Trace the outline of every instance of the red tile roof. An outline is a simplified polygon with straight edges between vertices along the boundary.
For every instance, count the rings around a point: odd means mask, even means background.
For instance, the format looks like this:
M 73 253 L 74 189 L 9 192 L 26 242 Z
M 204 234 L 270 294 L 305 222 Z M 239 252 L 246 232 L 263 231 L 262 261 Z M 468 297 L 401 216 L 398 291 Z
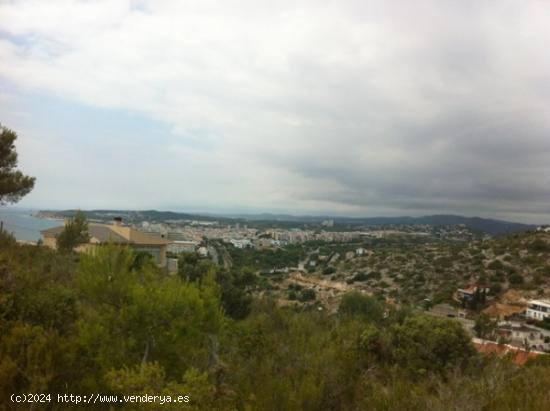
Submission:
M 523 349 L 505 344 L 500 344 L 490 341 L 474 338 L 473 343 L 477 351 L 485 355 L 493 355 L 499 357 L 509 357 L 516 365 L 524 365 L 527 361 L 540 355 L 544 355 L 546 354 L 538 351 L 527 351 Z

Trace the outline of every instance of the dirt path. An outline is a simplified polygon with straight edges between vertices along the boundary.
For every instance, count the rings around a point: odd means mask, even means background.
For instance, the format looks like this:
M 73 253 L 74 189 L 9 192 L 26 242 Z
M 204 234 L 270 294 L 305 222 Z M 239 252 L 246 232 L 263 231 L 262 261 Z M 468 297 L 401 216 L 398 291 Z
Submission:
M 348 284 L 341 282 L 337 282 L 328 280 L 324 280 L 314 277 L 307 277 L 303 276 L 300 272 L 294 272 L 289 275 L 289 280 L 306 285 L 316 285 L 322 288 L 327 289 L 331 289 L 336 290 L 342 292 L 346 292 L 352 289 Z

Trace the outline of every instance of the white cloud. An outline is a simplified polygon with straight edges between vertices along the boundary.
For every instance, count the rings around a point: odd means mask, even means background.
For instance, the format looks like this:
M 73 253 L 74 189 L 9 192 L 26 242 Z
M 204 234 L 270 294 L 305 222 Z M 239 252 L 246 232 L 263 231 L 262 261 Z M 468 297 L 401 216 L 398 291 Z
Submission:
M 339 211 L 369 214 L 383 210 L 418 213 L 428 209 L 473 213 L 478 209 L 499 209 L 504 202 L 510 205 L 502 213 L 547 213 L 541 204 L 550 199 L 550 191 L 536 183 L 520 202 L 511 188 L 537 177 L 547 183 L 549 169 L 540 161 L 530 163 L 535 153 L 549 154 L 547 110 L 550 97 L 550 54 L 546 52 L 550 7 L 543 2 L 421 1 L 417 2 L 353 1 L 214 2 L 77 0 L 35 0 L 0 3 L 2 30 L 9 35 L 0 40 L 0 78 L 26 92 L 45 92 L 76 103 L 109 109 L 133 110 L 170 126 L 176 139 L 155 151 L 164 155 L 164 168 L 140 157 L 125 160 L 128 168 L 143 165 L 138 174 L 120 171 L 118 184 L 126 186 L 120 206 L 144 206 L 154 198 L 160 207 L 164 195 L 173 204 L 214 207 L 220 206 L 306 211 Z M 116 159 L 89 166 L 101 171 L 80 176 L 91 188 L 102 190 Z M 185 190 L 171 190 L 172 183 L 143 186 L 142 179 L 163 180 L 164 176 L 185 176 Z M 523 148 L 522 164 L 509 163 L 506 156 Z M 106 187 L 103 205 L 117 205 Z M 56 171 L 63 180 L 66 169 L 62 164 Z M 499 158 L 492 155 L 503 141 Z M 71 198 L 61 188 L 59 198 Z M 92 177 L 104 184 L 94 188 Z M 45 173 L 45 164 L 35 172 Z M 512 128 L 521 134 L 505 133 Z

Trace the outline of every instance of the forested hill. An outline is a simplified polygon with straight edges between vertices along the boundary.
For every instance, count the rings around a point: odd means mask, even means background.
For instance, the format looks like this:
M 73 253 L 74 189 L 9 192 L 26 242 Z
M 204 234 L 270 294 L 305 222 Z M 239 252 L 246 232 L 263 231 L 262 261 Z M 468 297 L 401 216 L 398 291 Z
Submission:
M 366 219 L 367 223 L 375 225 L 386 224 L 422 224 L 434 226 L 443 225 L 464 225 L 472 230 L 481 231 L 493 235 L 510 233 L 531 230 L 537 226 L 520 223 L 476 217 L 468 217 L 453 215 L 429 215 L 431 216 L 412 217 L 378 218 Z

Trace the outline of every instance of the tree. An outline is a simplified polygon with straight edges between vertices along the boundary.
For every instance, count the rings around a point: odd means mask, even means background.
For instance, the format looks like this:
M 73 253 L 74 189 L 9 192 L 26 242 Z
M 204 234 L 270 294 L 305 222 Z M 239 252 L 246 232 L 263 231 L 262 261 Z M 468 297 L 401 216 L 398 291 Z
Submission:
M 509 275 L 508 279 L 510 283 L 511 284 L 516 285 L 523 284 L 524 282 L 524 278 L 521 274 L 517 273 L 513 273 Z
M 496 321 L 491 320 L 491 318 L 485 314 L 480 314 L 476 319 L 473 329 L 475 333 L 478 338 L 488 339 L 492 339 L 497 327 Z
M 58 249 L 63 252 L 70 252 L 74 250 L 74 248 L 81 244 L 87 243 L 90 237 L 88 231 L 88 224 L 83 212 L 79 210 L 76 212 L 75 216 L 66 223 L 64 229 L 56 238 Z
M 187 253 L 181 255 L 178 262 L 178 273 L 181 278 L 192 282 L 195 281 L 200 281 L 207 274 L 210 269 L 214 268 L 214 265 L 209 261 L 201 259 L 197 253 Z
M 34 186 L 35 178 L 25 175 L 20 171 L 16 169 L 18 156 L 14 145 L 17 135 L 14 131 L 0 125 L 0 205 L 17 202 L 24 196 L 30 192 Z
M 486 293 L 485 288 L 481 289 L 477 287 L 474 293 L 472 298 L 468 301 L 468 305 L 471 310 L 477 311 L 481 309 L 485 305 L 486 299 Z
M 355 291 L 345 294 L 343 297 L 339 308 L 339 312 L 345 314 L 355 316 L 361 316 L 373 322 L 379 322 L 382 320 L 384 312 L 384 308 L 382 304 L 373 297 L 371 296 L 361 294 L 360 292 Z
M 372 324 L 368 324 L 365 329 L 361 334 L 359 338 L 359 344 L 362 349 L 367 352 L 372 353 L 382 359 L 383 353 L 384 343 L 381 332 L 376 326 Z
M 216 356 L 214 340 L 222 325 L 223 315 L 219 299 L 219 292 L 213 273 L 207 273 L 200 283 L 183 281 L 175 276 L 164 276 L 155 265 L 145 265 L 138 272 L 133 269 L 135 255 L 131 248 L 109 245 L 98 248 L 94 254 L 85 253 L 81 256 L 75 280 L 79 293 L 79 314 L 82 321 L 78 322 L 79 344 L 84 351 L 82 355 L 92 359 L 89 372 L 106 372 L 113 369 L 143 365 L 149 362 L 157 362 L 163 367 L 170 378 L 178 376 L 189 367 L 207 364 Z
M 415 374 L 421 375 L 429 371 L 437 373 L 452 369 L 457 366 L 464 367 L 475 356 L 475 350 L 470 340 L 470 336 L 465 332 L 460 323 L 446 319 L 434 317 L 417 315 L 406 319 L 402 324 L 393 324 L 390 328 L 393 363 Z

